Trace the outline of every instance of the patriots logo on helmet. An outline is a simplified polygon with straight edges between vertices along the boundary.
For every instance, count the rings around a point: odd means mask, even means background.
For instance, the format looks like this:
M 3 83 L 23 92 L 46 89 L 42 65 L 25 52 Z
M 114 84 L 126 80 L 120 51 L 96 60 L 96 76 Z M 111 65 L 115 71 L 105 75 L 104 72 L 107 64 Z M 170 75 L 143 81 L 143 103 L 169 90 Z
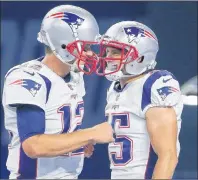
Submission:
M 163 101 L 164 100 L 165 100 L 166 97 L 170 94 L 176 92 L 180 91 L 179 90 L 173 87 L 169 86 L 167 86 L 157 89 L 158 94 L 159 94 Z
M 85 19 L 82 18 L 75 14 L 66 12 L 58 12 L 60 13 L 56 13 L 49 16 L 46 18 L 59 18 L 68 24 L 71 28 L 73 32 L 73 33 L 77 33 L 76 31 L 80 25 L 84 22 Z
M 20 79 L 15 81 L 9 84 L 12 85 L 16 85 L 21 86 L 26 89 L 31 93 L 34 98 L 35 96 L 40 89 L 41 88 L 41 84 L 38 83 L 32 80 L 28 79 Z
M 128 42 L 131 43 L 133 41 L 135 41 L 137 43 L 139 42 L 139 38 L 142 37 L 147 37 L 152 38 L 156 40 L 156 38 L 149 32 L 141 28 L 135 27 L 127 27 L 125 28 L 124 29 L 124 30 L 128 38 Z

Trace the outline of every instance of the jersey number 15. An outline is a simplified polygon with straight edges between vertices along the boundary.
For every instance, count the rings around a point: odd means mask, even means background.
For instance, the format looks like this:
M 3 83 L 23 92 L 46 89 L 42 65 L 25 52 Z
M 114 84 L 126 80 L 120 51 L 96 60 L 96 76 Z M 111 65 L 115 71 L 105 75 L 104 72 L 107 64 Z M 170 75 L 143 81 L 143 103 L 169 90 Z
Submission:
M 116 130 L 123 132 L 124 128 L 127 131 L 128 128 L 130 128 L 130 124 L 129 115 L 128 113 L 114 113 L 110 115 L 112 116 L 110 117 L 113 118 L 108 121 L 111 122 L 112 127 L 114 130 L 116 136 L 115 138 L 115 142 L 110 144 L 109 146 L 111 146 L 111 149 L 117 149 L 117 146 L 120 150 L 120 152 L 116 151 L 115 152 L 111 150 L 110 152 L 109 150 L 109 156 L 111 160 L 111 161 L 114 165 L 115 166 L 124 166 L 133 160 L 133 152 L 132 154 L 133 148 L 133 140 L 131 139 L 127 136 L 123 134 L 123 135 L 120 133 L 116 134 Z M 106 116 L 107 119 L 109 119 L 109 116 Z

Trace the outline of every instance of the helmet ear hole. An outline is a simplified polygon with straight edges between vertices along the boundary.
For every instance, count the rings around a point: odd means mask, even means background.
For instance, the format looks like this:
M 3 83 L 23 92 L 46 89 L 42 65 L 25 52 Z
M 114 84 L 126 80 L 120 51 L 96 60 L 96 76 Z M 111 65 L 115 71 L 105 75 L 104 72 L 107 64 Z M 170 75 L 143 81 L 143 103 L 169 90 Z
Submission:
M 144 56 L 143 56 L 137 60 L 138 63 L 142 63 L 144 59 Z
M 65 43 L 64 45 L 63 43 L 61 46 L 62 49 L 65 49 L 66 47 Z

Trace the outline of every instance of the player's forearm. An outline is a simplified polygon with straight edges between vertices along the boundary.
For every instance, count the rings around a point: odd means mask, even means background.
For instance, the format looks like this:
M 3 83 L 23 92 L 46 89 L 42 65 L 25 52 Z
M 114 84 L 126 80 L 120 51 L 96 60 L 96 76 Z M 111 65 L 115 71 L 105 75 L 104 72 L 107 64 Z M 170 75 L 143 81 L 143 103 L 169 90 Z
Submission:
M 49 135 L 45 134 L 31 137 L 32 138 L 37 138 L 32 141 L 33 142 L 35 143 L 31 143 L 31 147 L 27 149 L 26 147 L 26 151 L 25 151 L 27 155 L 33 158 L 42 157 L 52 157 L 65 154 L 66 153 L 71 152 L 78 149 L 92 141 L 92 137 L 93 131 L 90 127 L 90 129 L 82 130 L 71 133 L 65 134 L 57 134 Z
M 152 179 L 171 179 L 174 173 L 178 160 L 176 156 L 166 155 L 168 156 L 160 157 L 159 157 L 155 166 L 155 168 L 153 174 Z

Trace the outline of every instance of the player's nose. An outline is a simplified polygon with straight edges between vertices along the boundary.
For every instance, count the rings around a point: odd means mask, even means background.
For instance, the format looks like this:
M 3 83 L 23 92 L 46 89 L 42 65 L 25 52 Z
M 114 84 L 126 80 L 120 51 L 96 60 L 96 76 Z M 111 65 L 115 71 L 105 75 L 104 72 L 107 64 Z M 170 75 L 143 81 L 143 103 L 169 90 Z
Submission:
M 89 50 L 85 52 L 85 55 L 91 57 L 95 55 L 95 53 L 93 51 Z
M 106 57 L 108 58 L 112 58 L 113 56 L 111 52 L 107 52 L 109 53 L 106 53 Z

